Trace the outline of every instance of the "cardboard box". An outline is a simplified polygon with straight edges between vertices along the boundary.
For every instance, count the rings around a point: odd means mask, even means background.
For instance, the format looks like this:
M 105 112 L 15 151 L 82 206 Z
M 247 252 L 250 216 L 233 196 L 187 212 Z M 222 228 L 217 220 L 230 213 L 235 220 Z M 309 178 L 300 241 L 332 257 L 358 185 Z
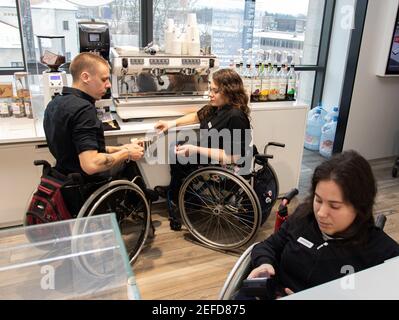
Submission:
M 0 83 L 0 98 L 6 98 L 13 97 L 13 88 L 12 83 Z

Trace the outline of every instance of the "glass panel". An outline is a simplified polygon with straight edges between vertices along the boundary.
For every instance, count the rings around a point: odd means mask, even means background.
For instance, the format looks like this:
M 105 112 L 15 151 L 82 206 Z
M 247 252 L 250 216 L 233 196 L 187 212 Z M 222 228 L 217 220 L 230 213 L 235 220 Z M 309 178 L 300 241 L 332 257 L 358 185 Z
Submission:
M 312 103 L 313 93 L 314 89 L 315 75 L 316 75 L 315 71 L 306 71 L 308 72 L 300 71 L 302 72 L 298 72 L 297 87 L 297 101 L 304 103 L 310 106 Z
M 140 0 L 122 0 L 106 1 L 102 0 L 82 1 L 61 1 L 57 0 L 35 1 L 31 0 L 31 10 L 33 29 L 34 35 L 61 35 L 65 36 L 65 54 L 68 62 L 79 53 L 78 28 L 77 21 L 88 21 L 92 19 L 108 23 L 110 29 L 111 39 L 111 46 L 120 45 L 124 45 L 139 46 L 140 8 Z M 39 55 L 37 39 L 35 36 L 36 59 L 39 60 Z
M 175 26 L 181 32 L 186 32 L 187 13 L 196 13 L 200 34 L 201 49 L 211 45 L 213 53 L 219 57 L 222 66 L 229 66 L 230 60 L 237 56 L 239 48 L 249 48 L 271 50 L 296 54 L 296 64 L 309 65 L 317 64 L 318 51 L 322 25 L 325 0 L 259 0 L 255 1 L 249 0 L 221 0 L 214 2 L 206 0 L 182 0 L 178 1 L 154 0 L 154 42 L 164 46 L 164 36 L 167 19 L 174 19 Z
M 2 0 L 0 3 L 0 68 L 24 68 L 21 43 L 18 20 L 16 5 L 15 0 Z
M 139 299 L 140 297 L 126 252 L 114 214 L 106 214 L 91 217 L 10 229 L 0 231 L 0 299 Z

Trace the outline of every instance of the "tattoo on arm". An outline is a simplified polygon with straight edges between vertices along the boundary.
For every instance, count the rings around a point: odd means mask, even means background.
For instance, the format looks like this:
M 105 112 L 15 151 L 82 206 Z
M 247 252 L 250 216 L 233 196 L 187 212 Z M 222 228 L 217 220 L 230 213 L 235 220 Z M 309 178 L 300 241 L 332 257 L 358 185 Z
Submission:
M 114 157 L 108 154 L 104 154 L 105 160 L 103 164 L 104 164 L 104 166 L 108 167 L 108 168 L 113 166 L 111 165 L 113 165 L 115 161 Z

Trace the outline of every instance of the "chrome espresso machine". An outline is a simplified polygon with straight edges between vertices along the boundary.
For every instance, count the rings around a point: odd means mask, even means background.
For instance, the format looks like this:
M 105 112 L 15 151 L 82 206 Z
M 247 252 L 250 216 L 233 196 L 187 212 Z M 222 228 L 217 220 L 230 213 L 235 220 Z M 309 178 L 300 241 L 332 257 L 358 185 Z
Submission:
M 127 121 L 131 119 L 157 117 L 163 117 L 180 116 L 195 111 L 209 101 L 208 90 L 211 72 L 218 69 L 219 63 L 215 55 L 206 55 L 194 56 L 157 53 L 153 55 L 140 51 L 122 48 L 111 48 L 110 55 L 112 70 L 112 95 L 117 113 L 122 120 Z

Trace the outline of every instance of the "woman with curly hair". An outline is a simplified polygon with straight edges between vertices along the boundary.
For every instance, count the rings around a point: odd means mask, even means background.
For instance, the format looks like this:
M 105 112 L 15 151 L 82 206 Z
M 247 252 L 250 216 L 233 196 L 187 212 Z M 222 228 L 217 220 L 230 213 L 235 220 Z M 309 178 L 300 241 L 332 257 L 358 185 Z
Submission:
M 210 102 L 197 112 L 188 114 L 174 121 L 159 121 L 154 127 L 161 132 L 165 132 L 171 128 L 181 126 L 200 123 L 200 140 L 198 144 L 178 143 L 174 148 L 174 153 L 177 158 L 176 164 L 171 164 L 171 181 L 169 187 L 155 187 L 162 197 L 169 193 L 168 198 L 172 204 L 170 211 L 171 219 L 179 214 L 176 206 L 180 188 L 185 177 L 199 167 L 199 162 L 202 165 L 210 162 L 225 165 L 238 163 L 245 155 L 249 154 L 251 138 L 250 134 L 251 130 L 249 115 L 248 98 L 245 91 L 241 77 L 232 69 L 221 69 L 213 73 L 210 85 Z M 180 230 L 180 222 L 171 220 L 171 228 Z M 183 164 L 178 159 L 190 157 L 190 161 Z M 172 227 L 174 221 L 177 228 Z

